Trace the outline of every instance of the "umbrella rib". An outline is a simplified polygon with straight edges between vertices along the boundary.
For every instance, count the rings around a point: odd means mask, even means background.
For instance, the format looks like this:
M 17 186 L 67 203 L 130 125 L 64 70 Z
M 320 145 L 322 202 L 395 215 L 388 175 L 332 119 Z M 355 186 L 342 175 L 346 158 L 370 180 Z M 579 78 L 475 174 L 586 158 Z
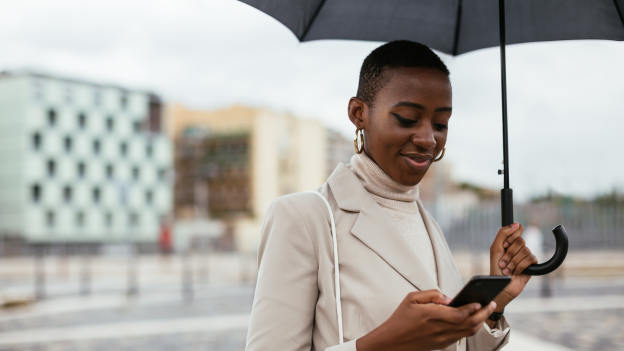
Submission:
M 619 5 L 617 0 L 613 0 L 613 2 L 615 6 L 618 13 L 618 14 L 623 26 L 624 26 L 624 13 L 623 15 L 622 10 Z
M 319 5 L 311 19 L 308 26 L 305 30 L 301 37 L 300 41 L 302 41 L 303 42 L 314 22 L 321 9 L 324 5 L 326 0 L 321 0 L 320 4 Z
M 459 0 L 457 14 L 455 31 L 454 42 L 452 52 L 452 56 L 456 56 L 457 55 L 457 51 L 459 39 L 461 21 L 463 0 Z

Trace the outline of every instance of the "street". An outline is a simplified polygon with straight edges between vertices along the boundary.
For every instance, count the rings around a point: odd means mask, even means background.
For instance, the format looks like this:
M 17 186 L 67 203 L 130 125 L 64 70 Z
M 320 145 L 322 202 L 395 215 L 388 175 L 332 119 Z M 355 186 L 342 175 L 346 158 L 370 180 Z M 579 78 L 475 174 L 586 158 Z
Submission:
M 182 294 L 183 287 L 174 275 L 159 278 L 158 285 L 150 285 L 150 279 L 145 279 L 138 295 L 127 297 L 123 290 L 117 291 L 103 290 L 92 295 L 62 294 L 25 306 L 0 309 L 0 351 L 30 350 L 44 351 L 149 350 L 162 351 L 197 350 L 226 351 L 245 350 L 246 331 L 253 300 L 253 279 L 241 280 L 227 280 L 224 268 L 219 279 L 217 261 L 213 261 L 213 281 L 194 284 L 192 297 Z M 609 277 L 569 277 L 555 281 L 552 292 L 554 298 L 540 298 L 540 279 L 532 280 L 522 296 L 507 307 L 506 315 L 512 328 L 511 342 L 504 350 L 561 351 L 607 351 L 624 349 L 624 279 Z M 223 262 L 237 262 L 241 262 L 224 256 Z M 240 275 L 234 268 L 229 274 Z M 60 284 L 55 291 L 62 291 Z

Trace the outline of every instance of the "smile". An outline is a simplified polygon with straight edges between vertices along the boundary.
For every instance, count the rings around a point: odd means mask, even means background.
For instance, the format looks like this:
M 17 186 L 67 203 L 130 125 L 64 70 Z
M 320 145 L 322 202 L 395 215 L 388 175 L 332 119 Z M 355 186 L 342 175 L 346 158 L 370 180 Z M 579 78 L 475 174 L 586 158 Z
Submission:
M 409 156 L 405 155 L 401 155 L 406 163 L 409 167 L 416 171 L 422 171 L 426 170 L 429 165 L 431 161 L 431 157 L 430 156 L 412 155 Z

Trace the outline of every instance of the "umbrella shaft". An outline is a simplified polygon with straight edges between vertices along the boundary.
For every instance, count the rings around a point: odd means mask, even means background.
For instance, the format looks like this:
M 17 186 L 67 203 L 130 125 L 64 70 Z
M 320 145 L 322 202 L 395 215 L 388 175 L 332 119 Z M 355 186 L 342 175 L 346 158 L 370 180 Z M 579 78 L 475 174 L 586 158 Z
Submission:
M 503 173 L 504 177 L 504 187 L 501 191 L 501 201 L 502 227 L 512 224 L 513 222 L 513 204 L 512 189 L 509 188 L 509 165 L 508 142 L 507 104 L 506 79 L 506 54 L 505 15 L 504 0 L 499 0 L 499 28 L 500 42 L 501 64 L 502 110 L 503 132 L 503 139 L 504 169 Z
M 505 48 L 506 44 L 505 33 L 505 15 L 504 0 L 499 0 L 499 22 L 501 65 L 502 102 L 502 111 L 503 133 L 503 152 L 504 160 L 503 158 L 504 168 L 504 189 L 509 189 L 509 166 L 508 143 L 508 134 L 507 111 L 507 102 L 506 79 L 506 55 Z

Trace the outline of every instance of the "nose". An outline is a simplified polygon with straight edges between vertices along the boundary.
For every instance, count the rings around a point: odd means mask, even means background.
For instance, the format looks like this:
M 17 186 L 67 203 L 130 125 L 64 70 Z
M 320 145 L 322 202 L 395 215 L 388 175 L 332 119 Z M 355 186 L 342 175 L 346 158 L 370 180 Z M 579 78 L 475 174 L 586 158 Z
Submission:
M 411 138 L 411 142 L 419 148 L 423 149 L 423 151 L 427 151 L 436 147 L 437 143 L 435 139 L 432 126 L 424 124 L 417 128 Z

